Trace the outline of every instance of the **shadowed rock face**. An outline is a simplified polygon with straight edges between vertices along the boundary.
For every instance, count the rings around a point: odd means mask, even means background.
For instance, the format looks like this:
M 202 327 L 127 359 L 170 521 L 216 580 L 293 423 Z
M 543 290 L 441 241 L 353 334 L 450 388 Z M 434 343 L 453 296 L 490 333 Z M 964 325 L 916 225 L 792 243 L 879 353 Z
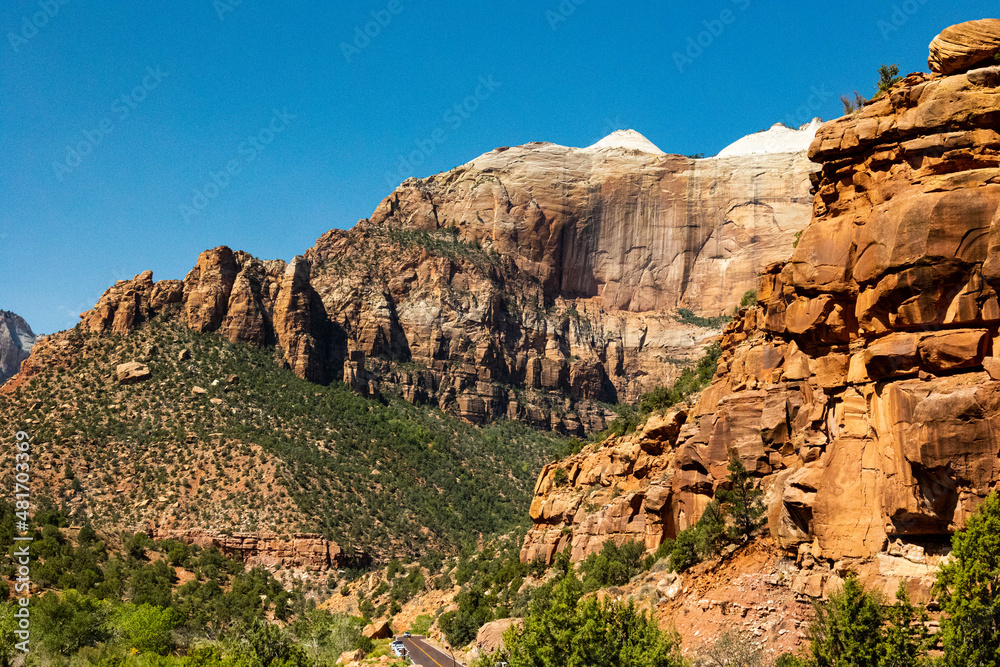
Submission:
M 184 281 L 153 282 L 150 272 L 113 286 L 81 323 L 89 331 L 123 333 L 161 311 L 182 319 L 194 330 L 222 334 L 230 340 L 279 347 L 281 360 L 300 377 L 323 383 L 342 380 L 363 394 L 396 391 L 411 401 L 432 403 L 474 422 L 506 417 L 578 435 L 604 427 L 613 414 L 600 404 L 635 400 L 644 392 L 675 379 L 685 361 L 695 360 L 716 331 L 678 322 L 675 309 L 686 308 L 703 317 L 730 313 L 767 264 L 787 257 L 796 236 L 808 221 L 811 164 L 803 151 L 698 160 L 618 146 L 614 141 L 584 150 L 539 143 L 496 150 L 450 172 L 405 183 L 354 229 L 330 231 L 293 263 L 263 261 L 223 247 L 204 252 Z M 637 133 L 628 146 L 645 145 Z
M 948 77 L 914 74 L 858 114 L 821 127 L 809 155 L 823 167 L 816 177 L 814 217 L 789 260 L 769 267 L 761 277 L 757 306 L 746 311 L 726 329 L 717 376 L 695 405 L 647 427 L 647 431 L 562 462 L 571 483 L 557 486 L 554 464 L 539 477 L 523 558 L 546 557 L 570 544 L 577 559 L 598 550 L 605 539 L 640 539 L 650 548 L 695 523 L 725 477 L 728 457 L 737 457 L 760 476 L 767 490 L 768 528 L 781 546 L 830 563 L 845 559 L 867 563 L 872 577 L 889 576 L 880 569 L 896 551 L 917 563 L 963 524 L 985 496 L 1000 483 L 1000 193 L 1000 68 L 993 67 Z
M 29 325 L 19 316 L 13 313 L 5 311 L 0 311 L 0 385 L 19 371 L 22 362 L 27 359 L 35 342 L 36 338 Z

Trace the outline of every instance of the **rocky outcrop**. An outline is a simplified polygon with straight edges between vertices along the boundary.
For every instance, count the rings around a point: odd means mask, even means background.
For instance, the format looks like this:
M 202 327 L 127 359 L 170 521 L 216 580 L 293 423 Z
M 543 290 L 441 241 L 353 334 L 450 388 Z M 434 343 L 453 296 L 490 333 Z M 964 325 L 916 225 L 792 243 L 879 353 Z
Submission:
M 215 547 L 225 554 L 239 559 L 249 567 L 262 566 L 271 570 L 286 569 L 303 569 L 317 571 L 324 571 L 344 565 L 346 560 L 339 546 L 315 534 L 295 534 L 289 537 L 283 537 L 270 533 L 223 533 L 215 531 L 198 529 L 179 531 L 157 529 L 153 528 L 147 532 L 153 540 L 176 540 L 204 548 Z
M 643 431 L 544 469 L 531 510 L 534 523 L 522 554 L 526 560 L 571 545 L 575 559 L 596 551 L 604 540 L 642 539 L 649 549 L 694 523 L 725 478 L 728 458 L 737 457 L 761 478 L 767 491 L 769 531 L 777 544 L 818 571 L 800 582 L 803 591 L 822 590 L 833 568 L 862 570 L 872 577 L 930 581 L 936 555 L 1000 479 L 1000 383 L 993 377 L 1000 365 L 1000 133 L 1000 68 L 991 67 L 949 77 L 912 75 L 857 114 L 821 127 L 809 155 L 823 167 L 816 177 L 814 217 L 789 261 L 771 266 L 761 276 L 756 305 L 726 328 L 717 376 L 675 431 L 661 432 L 657 421 Z
M 35 343 L 36 337 L 27 323 L 19 316 L 11 312 L 0 310 L 0 385 L 19 371 L 22 363 L 30 354 L 31 350 Z
M 756 137 L 754 145 L 771 146 L 772 152 L 732 150 L 724 158 L 697 160 L 664 154 L 635 132 L 617 133 L 587 150 L 540 143 L 498 149 L 452 171 L 423 180 L 409 179 L 354 229 L 330 231 L 293 263 L 263 261 L 223 247 L 205 251 L 184 281 L 153 282 L 150 272 L 113 286 L 81 321 L 85 330 L 119 335 L 160 314 L 180 318 L 196 332 L 217 332 L 234 342 L 277 346 L 282 362 L 303 378 L 322 383 L 341 380 L 367 396 L 391 390 L 414 402 L 431 403 L 475 423 L 505 417 L 578 435 L 600 429 L 615 415 L 604 404 L 635 400 L 644 392 L 672 381 L 717 332 L 696 318 L 730 313 L 765 266 L 788 255 L 796 235 L 808 221 L 811 164 L 803 150 L 789 150 L 813 136 L 815 126 L 798 131 L 777 127 Z M 689 310 L 687 324 L 677 315 L 680 308 Z
M 612 540 L 620 545 L 630 541 L 642 542 L 648 550 L 655 550 L 666 538 L 675 536 L 678 530 L 674 487 L 709 482 L 700 470 L 678 470 L 676 444 L 678 435 L 687 418 L 687 413 L 681 409 L 663 417 L 651 417 L 639 434 L 590 446 L 578 454 L 546 466 L 539 476 L 530 513 L 534 525 L 527 535 L 521 554 L 522 561 L 529 562 L 540 559 L 550 564 L 555 556 L 569 546 L 572 560 L 579 561 L 602 550 L 605 542 Z M 704 510 L 704 503 L 695 508 L 680 509 L 680 521 Z
M 129 362 L 118 365 L 116 369 L 116 377 L 119 384 L 124 385 L 129 385 L 141 383 L 151 378 L 151 371 L 147 365 L 137 362 Z
M 997 56 L 1000 51 L 1000 19 L 984 19 L 962 23 L 948 28 L 935 38 L 930 45 L 929 63 L 931 71 L 948 75 L 966 72 L 978 66 L 992 65 L 997 64 Z

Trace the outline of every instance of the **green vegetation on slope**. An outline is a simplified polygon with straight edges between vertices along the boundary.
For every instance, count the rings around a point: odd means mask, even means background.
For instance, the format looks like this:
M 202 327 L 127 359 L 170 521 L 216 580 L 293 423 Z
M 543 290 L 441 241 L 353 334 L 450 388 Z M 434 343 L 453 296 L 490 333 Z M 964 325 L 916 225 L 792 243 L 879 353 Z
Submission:
M 144 533 L 103 536 L 86 525 L 77 532 L 69 528 L 67 514 L 44 506 L 33 514 L 30 549 L 34 590 L 30 606 L 30 664 L 57 665 L 236 665 L 248 667 L 331 665 L 343 651 L 359 648 L 371 650 L 371 642 L 361 636 L 362 620 L 316 610 L 300 582 L 289 592 L 264 568 L 245 569 L 244 565 L 213 548 L 204 549 L 173 541 L 152 542 Z M 20 653 L 16 648 L 15 621 L 16 600 L 4 601 L 11 594 L 6 584 L 0 587 L 0 666 L 8 667 Z M 0 536 L 8 546 L 14 533 L 14 507 L 0 502 Z M 15 572 L 12 546 L 3 553 L 2 576 L 9 581 Z
M 560 578 L 546 585 L 537 592 L 522 627 L 514 626 L 505 634 L 505 648 L 496 656 L 486 656 L 477 663 L 477 667 L 505 662 L 512 667 L 562 667 L 566 665 L 586 665 L 592 667 L 680 667 L 685 663 L 680 654 L 680 643 L 676 635 L 659 631 L 656 620 L 637 610 L 632 603 L 598 602 L 593 596 L 583 597 L 584 586 L 571 569 Z
M 526 522 L 533 484 L 542 464 L 567 447 L 568 440 L 509 421 L 478 428 L 430 408 L 394 399 L 382 403 L 360 397 L 344 385 L 317 386 L 275 366 L 268 352 L 190 330 L 176 323 L 153 322 L 127 336 L 99 338 L 75 334 L 71 368 L 47 368 L 0 406 L 7 422 L 31 433 L 35 466 L 51 465 L 46 483 L 53 493 L 66 494 L 77 512 L 92 511 L 95 526 L 131 527 L 154 518 L 173 517 L 179 525 L 278 532 L 316 531 L 346 547 L 382 554 L 419 554 L 431 543 L 451 549 L 467 541 L 503 533 Z M 112 379 L 117 363 L 147 358 L 153 379 L 133 386 L 120 386 Z M 8 446 L 14 429 L 0 438 Z M 190 359 L 181 359 L 181 349 L 190 351 Z

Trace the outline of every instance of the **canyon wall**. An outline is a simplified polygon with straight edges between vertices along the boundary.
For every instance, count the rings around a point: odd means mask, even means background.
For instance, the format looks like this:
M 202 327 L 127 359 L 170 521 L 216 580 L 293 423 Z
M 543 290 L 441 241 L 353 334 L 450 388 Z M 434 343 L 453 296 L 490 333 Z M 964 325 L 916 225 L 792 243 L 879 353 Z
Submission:
M 540 143 L 497 149 L 447 173 L 407 181 L 351 230 L 331 230 L 294 262 L 265 261 L 222 247 L 204 252 L 184 281 L 153 282 L 151 272 L 113 286 L 81 320 L 84 330 L 119 335 L 161 313 L 181 318 L 196 331 L 217 332 L 233 341 L 277 347 L 281 361 L 301 377 L 320 383 L 344 381 L 363 394 L 398 393 L 410 401 L 432 403 L 476 423 L 504 417 L 579 435 L 603 428 L 615 415 L 604 404 L 633 401 L 646 391 L 671 382 L 719 331 L 702 321 L 678 318 L 678 308 L 706 317 L 730 314 L 767 264 L 785 258 L 809 216 L 811 163 L 803 150 L 772 153 L 740 153 L 700 160 L 664 154 L 635 132 L 618 132 L 592 148 L 578 149 Z M 798 131 L 777 127 L 769 131 L 793 136 L 803 147 L 816 130 L 813 125 Z
M 767 495 L 769 533 L 778 545 L 818 568 L 817 591 L 832 571 L 851 567 L 875 578 L 901 574 L 928 584 L 928 567 L 987 494 L 1000 484 L 1000 317 L 1000 133 L 1000 67 L 988 67 L 949 76 L 913 74 L 858 113 L 823 125 L 809 153 L 823 167 L 815 178 L 814 217 L 788 261 L 770 266 L 761 276 L 757 302 L 726 328 L 717 375 L 696 403 L 651 421 L 642 432 L 596 446 L 542 471 L 532 507 L 533 526 L 522 553 L 523 559 L 546 558 L 569 544 L 576 559 L 599 550 L 605 539 L 640 539 L 651 549 L 695 522 L 726 477 L 728 459 L 735 456 L 762 479 Z

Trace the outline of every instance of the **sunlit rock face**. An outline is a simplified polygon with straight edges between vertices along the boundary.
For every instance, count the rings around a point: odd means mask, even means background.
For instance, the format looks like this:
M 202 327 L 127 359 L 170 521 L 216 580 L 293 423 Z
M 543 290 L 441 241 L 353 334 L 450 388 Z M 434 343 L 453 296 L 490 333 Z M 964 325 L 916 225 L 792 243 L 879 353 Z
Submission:
M 679 321 L 678 308 L 707 318 L 731 313 L 766 265 L 789 257 L 797 234 L 807 224 L 811 209 L 810 174 L 815 168 L 805 153 L 817 126 L 794 130 L 780 126 L 733 144 L 722 158 L 695 159 L 665 154 L 636 131 L 620 131 L 584 150 L 543 143 L 496 149 L 454 170 L 421 180 L 409 179 L 380 204 L 372 216 L 349 230 L 332 230 L 292 263 L 265 261 L 222 247 L 204 252 L 185 280 L 154 283 L 149 272 L 112 287 L 83 319 L 85 329 L 120 334 L 160 312 L 173 312 L 194 329 L 253 344 L 277 346 L 280 360 L 300 376 L 318 382 L 344 381 L 363 394 L 395 391 L 410 401 L 435 404 L 476 423 L 506 417 L 578 435 L 602 428 L 615 416 L 603 404 L 634 400 L 645 391 L 673 381 L 685 363 L 697 358 L 719 330 Z

